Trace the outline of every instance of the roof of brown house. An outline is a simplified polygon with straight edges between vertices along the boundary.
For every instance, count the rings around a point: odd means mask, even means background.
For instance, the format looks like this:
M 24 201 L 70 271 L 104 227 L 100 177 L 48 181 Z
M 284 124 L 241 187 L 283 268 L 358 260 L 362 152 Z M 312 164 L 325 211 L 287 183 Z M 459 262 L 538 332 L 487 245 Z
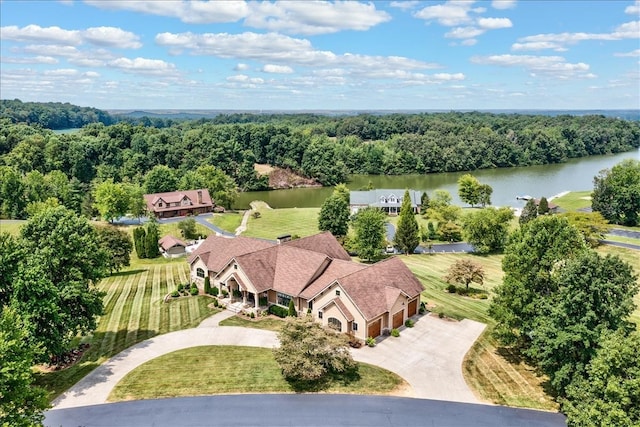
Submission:
M 423 290 L 422 284 L 399 258 L 393 257 L 338 279 L 340 284 L 368 321 L 389 310 L 402 292 L 411 298 L 419 295 Z
M 314 279 L 310 285 L 301 292 L 300 297 L 307 299 L 312 299 L 340 277 L 343 277 L 360 270 L 367 268 L 367 265 L 362 264 L 350 261 L 336 260 L 334 259 L 322 273 L 321 275 Z
M 210 271 L 219 272 L 227 264 L 229 260 L 235 257 L 270 247 L 276 244 L 268 241 L 240 236 L 230 238 L 211 235 L 194 251 L 188 259 L 189 265 L 199 256 Z
M 170 235 L 167 235 L 159 239 L 158 243 L 161 248 L 166 251 L 167 250 L 175 246 L 179 246 L 186 247 L 186 243 L 181 240 Z
M 337 297 L 330 301 L 322 307 L 319 309 L 324 309 L 330 305 L 335 304 L 339 310 L 340 310 L 347 320 L 348 321 L 352 321 L 354 320 L 354 316 L 352 314 L 345 305 L 340 298 Z
M 191 207 L 197 208 L 200 207 L 213 207 L 213 202 L 209 194 L 208 189 L 197 189 L 195 190 L 184 190 L 172 192 L 145 194 L 144 197 L 148 210 L 154 212 L 169 211 Z M 187 206 L 166 206 L 164 203 L 162 207 L 157 206 L 157 201 L 163 200 L 166 204 L 180 202 L 186 197 L 191 201 L 191 205 Z M 198 192 L 201 192 L 202 203 L 199 203 Z
M 349 261 L 352 259 L 351 258 L 342 246 L 329 231 L 306 237 L 285 242 L 283 245 L 291 246 L 316 252 L 323 253 L 334 259 L 339 259 Z

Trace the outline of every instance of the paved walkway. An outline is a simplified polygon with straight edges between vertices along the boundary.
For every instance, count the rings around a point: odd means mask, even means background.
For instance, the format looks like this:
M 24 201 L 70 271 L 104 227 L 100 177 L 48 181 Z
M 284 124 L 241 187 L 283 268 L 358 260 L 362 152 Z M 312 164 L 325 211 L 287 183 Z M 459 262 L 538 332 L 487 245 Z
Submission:
M 462 378 L 461 364 L 465 354 L 486 326 L 474 321 L 451 322 L 430 316 L 423 316 L 414 327 L 402 330 L 399 338 L 388 337 L 373 348 L 364 347 L 353 351 L 354 359 L 382 367 L 400 375 L 412 386 L 414 397 L 462 402 L 479 403 Z M 53 402 L 54 409 L 75 407 L 107 403 L 107 398 L 117 383 L 138 366 L 162 355 L 185 348 L 208 345 L 231 345 L 273 348 L 278 344 L 275 332 L 249 328 L 219 326 L 220 321 L 234 314 L 224 311 L 204 320 L 199 327 L 160 335 L 126 349 L 95 369 Z

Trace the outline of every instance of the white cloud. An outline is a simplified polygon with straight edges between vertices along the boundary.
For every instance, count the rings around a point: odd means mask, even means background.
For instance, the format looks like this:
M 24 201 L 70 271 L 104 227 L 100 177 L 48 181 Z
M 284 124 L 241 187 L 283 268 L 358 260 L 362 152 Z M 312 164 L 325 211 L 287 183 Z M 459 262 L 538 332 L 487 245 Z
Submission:
M 493 8 L 498 9 L 509 9 L 515 7 L 516 3 L 516 0 L 493 0 L 491 4 Z
M 525 69 L 530 72 L 533 77 L 542 74 L 557 78 L 565 79 L 573 77 L 586 78 L 592 78 L 597 77 L 593 74 L 588 72 L 590 68 L 588 64 L 582 63 L 570 63 L 566 62 L 565 58 L 558 56 L 542 56 L 520 55 L 507 55 L 475 56 L 471 58 L 471 62 L 478 64 L 491 65 L 495 65 L 505 67 L 520 67 Z
M 467 39 L 460 42 L 461 45 L 466 46 L 475 46 L 473 45 L 477 44 L 477 39 L 473 38 L 469 39 Z
M 636 49 L 636 50 L 630 52 L 622 53 L 615 53 L 614 56 L 619 57 L 640 57 L 640 49 Z
M 22 42 L 34 42 L 45 43 L 50 45 L 71 46 L 78 46 L 84 43 L 89 43 L 100 46 L 104 46 L 136 49 L 142 46 L 137 35 L 116 27 L 99 27 L 89 28 L 83 31 L 77 30 L 67 30 L 56 26 L 48 27 L 41 27 L 37 25 L 28 25 L 21 28 L 14 26 L 0 27 L 0 37 L 4 40 L 10 40 Z
M 567 49 L 562 47 L 562 45 L 558 43 L 543 41 L 539 42 L 514 43 L 511 48 L 512 50 L 517 51 L 537 50 L 552 49 L 558 51 L 566 51 Z
M 445 34 L 445 37 L 450 38 L 455 38 L 464 39 L 477 37 L 485 32 L 485 30 L 474 27 L 456 27 L 450 31 Z
M 640 0 L 636 0 L 634 4 L 626 7 L 625 9 L 625 13 L 627 14 L 636 15 L 640 14 Z
M 512 23 L 510 19 L 506 18 L 478 18 L 477 23 L 480 27 L 489 30 L 495 29 L 510 28 L 512 27 Z
M 422 9 L 414 14 L 415 17 L 429 21 L 437 20 L 441 25 L 448 26 L 454 26 L 468 23 L 472 21 L 472 18 L 468 15 L 472 10 L 473 1 L 449 0 L 443 4 L 428 6 Z
M 594 40 L 607 41 L 627 39 L 640 39 L 640 21 L 632 21 L 620 25 L 609 33 L 587 33 L 583 32 L 569 33 L 555 33 L 541 34 L 523 37 L 517 40 L 521 43 L 527 46 L 527 43 L 541 43 L 546 42 L 551 43 L 555 46 L 563 47 L 567 45 L 575 44 L 582 41 L 590 41 Z M 530 47 L 535 45 L 528 45 Z M 541 44 L 540 46 L 545 46 Z
M 465 79 L 465 75 L 462 73 L 448 74 L 450 73 L 438 73 L 433 75 L 434 80 L 451 81 L 460 81 Z
M 262 34 L 246 32 L 241 34 L 213 33 L 198 34 L 188 33 L 159 33 L 155 39 L 157 44 L 173 50 L 188 50 L 191 54 L 213 56 L 223 58 L 235 58 L 239 60 L 254 60 L 268 63 L 291 66 L 318 67 L 337 68 L 335 67 L 367 68 L 374 67 L 386 69 L 421 69 L 438 68 L 438 65 L 404 57 L 392 56 L 375 56 L 352 54 L 347 53 L 339 55 L 330 51 L 316 50 L 307 39 L 298 39 L 275 33 Z
M 121 57 L 108 62 L 109 66 L 129 73 L 133 73 L 151 75 L 175 75 L 176 73 L 175 65 L 161 60 L 143 58 L 139 57 L 132 59 Z
M 114 27 L 103 27 L 97 27 L 89 28 L 82 32 L 83 39 L 95 45 L 121 48 L 134 49 L 142 47 L 142 45 L 139 41 L 139 37 L 133 33 Z
M 204 24 L 209 23 L 220 23 L 235 22 L 247 16 L 249 11 L 247 3 L 243 1 L 163 1 L 153 0 L 145 1 L 123 0 L 112 0 L 108 1 L 100 0 L 85 0 L 85 3 L 102 9 L 115 10 L 126 10 L 161 16 L 177 18 L 186 23 Z
M 39 56 L 27 57 L 1 57 L 0 62 L 6 63 L 21 64 L 55 64 L 59 62 L 57 59 L 51 56 L 47 56 L 37 55 Z
M 402 0 L 400 1 L 392 1 L 390 4 L 391 7 L 397 8 L 403 10 L 413 9 L 415 7 L 421 3 L 418 1 L 406 0 Z
M 47 76 L 74 76 L 79 74 L 78 70 L 72 69 L 57 69 L 53 70 L 46 70 L 42 73 Z
M 238 75 L 230 76 L 226 78 L 227 81 L 232 82 L 244 83 L 257 84 L 264 84 L 264 79 L 260 78 L 253 78 L 246 75 L 240 74 Z
M 88 71 L 88 72 L 83 73 L 84 76 L 94 78 L 100 77 L 100 74 L 96 72 L 92 71 Z
M 294 71 L 291 67 L 284 65 L 266 64 L 262 69 L 263 72 L 268 73 L 289 74 L 294 72 Z
M 245 26 L 280 32 L 309 35 L 335 33 L 340 31 L 349 30 L 365 31 L 376 25 L 389 21 L 391 17 L 387 12 L 378 10 L 374 3 L 363 3 L 351 1 L 331 2 L 321 1 L 309 2 L 287 1 L 272 2 L 250 3 L 251 12 L 244 20 Z
M 240 63 L 238 63 L 234 68 L 235 71 L 241 71 L 248 70 L 249 68 L 248 64 Z
M 48 27 L 44 28 L 37 25 L 28 25 L 21 28 L 14 26 L 10 26 L 0 27 L 0 38 L 3 40 L 11 40 L 23 42 L 28 42 L 33 41 L 44 42 L 52 44 L 69 45 L 78 45 L 82 43 L 82 38 L 80 32 L 76 30 L 66 30 L 56 26 Z

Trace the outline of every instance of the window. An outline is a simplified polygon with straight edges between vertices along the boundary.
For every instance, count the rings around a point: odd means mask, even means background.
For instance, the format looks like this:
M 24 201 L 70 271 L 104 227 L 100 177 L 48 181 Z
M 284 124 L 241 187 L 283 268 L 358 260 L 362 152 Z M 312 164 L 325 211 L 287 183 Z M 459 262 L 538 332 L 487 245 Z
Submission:
M 205 273 L 203 269 L 201 268 L 197 268 L 196 273 L 198 278 L 203 278 L 205 277 Z
M 292 298 L 292 297 L 286 294 L 281 293 L 277 293 L 277 304 L 279 305 L 288 307 L 289 304 Z
M 163 207 L 163 203 L 161 201 L 159 202 L 158 203 L 158 207 Z
M 380 203 L 385 204 L 387 203 L 387 199 L 383 196 L 381 196 L 380 199 Z
M 322 311 L 318 311 L 318 318 L 321 319 L 323 318 L 323 313 Z
M 309 301 L 308 304 L 308 308 L 309 310 L 313 309 L 313 301 Z
M 352 329 L 353 331 L 357 331 L 358 329 L 358 324 L 355 322 L 353 322 L 352 325 Z
M 338 331 L 341 331 L 342 328 L 341 321 L 335 318 L 332 317 L 328 319 L 328 323 L 329 327 Z
M 340 296 L 340 290 L 338 289 L 337 288 L 335 292 L 336 296 Z

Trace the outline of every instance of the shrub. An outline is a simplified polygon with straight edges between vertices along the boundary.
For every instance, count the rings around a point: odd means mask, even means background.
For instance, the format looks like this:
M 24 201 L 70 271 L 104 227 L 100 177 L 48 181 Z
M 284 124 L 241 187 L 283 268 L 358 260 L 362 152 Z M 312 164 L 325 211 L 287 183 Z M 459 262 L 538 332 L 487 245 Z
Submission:
M 288 309 L 275 305 L 271 305 L 268 310 L 270 314 L 273 314 L 281 318 L 283 318 L 287 317 L 288 313 Z
M 449 284 L 446 288 L 447 292 L 451 293 L 455 293 L 456 291 L 456 286 L 452 284 Z
M 214 307 L 218 307 L 219 306 L 219 302 L 218 299 L 214 299 L 214 302 L 213 303 Z
M 207 276 L 204 281 L 204 293 L 207 294 L 211 294 L 212 292 L 210 281 L 210 278 Z
M 199 294 L 199 291 L 197 287 L 194 286 L 190 288 L 190 293 L 193 297 L 194 296 Z
M 253 319 L 255 318 L 255 316 L 254 312 L 250 312 L 250 318 Z
M 455 292 L 460 295 L 464 295 L 465 296 L 469 294 L 468 289 L 467 289 L 463 287 L 458 287 Z
M 293 317 L 297 317 L 297 313 L 295 308 L 295 304 L 292 298 L 289 303 L 288 310 L 288 316 Z
M 414 326 L 414 321 L 411 319 L 407 319 L 405 322 L 405 326 L 409 328 L 415 327 Z
M 218 287 L 215 287 L 215 286 L 211 288 L 211 295 L 216 296 L 218 296 L 219 292 L 219 291 Z
M 224 289 L 221 291 L 224 298 L 227 298 L 229 294 L 227 290 Z
M 480 299 L 488 299 L 488 295 L 485 293 L 481 293 L 483 294 L 479 294 L 478 297 Z
M 259 297 L 259 306 L 266 306 L 268 305 L 268 301 L 267 297 Z
M 261 217 L 261 216 L 260 212 L 256 211 L 251 214 L 254 219 L 257 219 Z
M 419 309 L 419 314 L 424 314 L 426 312 L 426 308 L 421 306 Z
M 399 337 L 400 335 L 400 333 L 398 329 L 395 328 L 391 330 L 391 336 L 395 337 Z
M 177 290 L 178 292 L 183 291 L 184 287 L 184 285 L 183 284 L 179 284 L 177 287 Z
M 237 298 L 242 297 L 242 292 L 238 290 L 233 290 L 233 296 Z
M 441 319 L 445 317 L 444 313 L 443 312 L 439 312 L 441 313 L 438 313 L 438 317 Z
M 370 347 L 374 347 L 376 344 L 376 340 L 372 337 L 368 337 L 366 340 L 366 345 Z
M 171 297 L 175 298 L 178 297 L 180 296 L 178 295 L 180 295 L 178 291 L 176 291 L 178 290 L 174 291 L 171 293 Z

